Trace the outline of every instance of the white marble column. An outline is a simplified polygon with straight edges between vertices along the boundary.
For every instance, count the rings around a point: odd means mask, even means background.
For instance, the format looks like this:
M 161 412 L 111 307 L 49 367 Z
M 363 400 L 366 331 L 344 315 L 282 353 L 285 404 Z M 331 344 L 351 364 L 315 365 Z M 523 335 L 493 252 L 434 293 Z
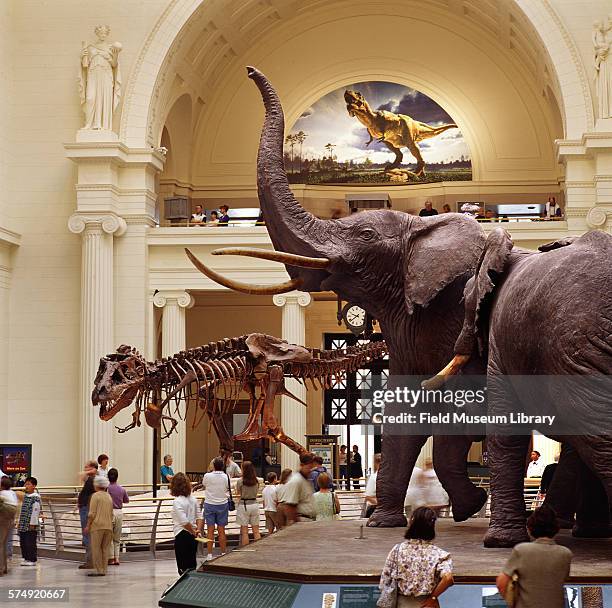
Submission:
M 95 459 L 101 453 L 106 453 L 112 456 L 113 426 L 112 422 L 102 422 L 98 416 L 98 408 L 91 404 L 91 391 L 101 357 L 115 350 L 113 323 L 113 303 L 114 299 L 113 280 L 113 235 L 120 236 L 126 231 L 126 223 L 122 218 L 111 214 L 97 215 L 82 214 L 76 213 L 69 218 L 68 227 L 71 232 L 82 235 L 81 300 L 81 331 L 79 408 L 80 416 L 80 458 L 81 464 L 88 459 Z
M 273 297 L 274 304 L 282 308 L 282 338 L 293 344 L 304 345 L 305 339 L 305 309 L 312 301 L 310 294 L 298 291 L 293 291 L 288 293 L 275 295 Z M 301 444 L 305 446 L 306 422 L 306 414 L 305 407 L 291 398 L 283 396 L 281 402 L 281 424 L 286 434 Z M 282 445 L 281 452 L 281 467 L 296 469 L 299 465 L 299 459 L 296 453 Z M 304 401 L 306 401 L 306 387 L 294 379 L 286 379 L 286 385 L 288 390 Z
M 0 243 L 0 443 L 10 443 L 11 439 L 10 434 L 11 428 L 9 423 L 8 404 L 9 348 L 9 294 L 11 278 L 10 257 L 10 247 L 5 243 Z
M 162 357 L 169 357 L 186 348 L 186 330 L 185 317 L 186 309 L 192 307 L 196 301 L 189 293 L 182 291 L 159 291 L 153 298 L 154 305 L 163 309 L 162 316 Z M 167 454 L 171 454 L 174 460 L 173 467 L 174 472 L 185 472 L 186 452 L 186 429 L 184 421 L 180 420 L 173 433 L 166 439 L 162 440 L 161 457 Z

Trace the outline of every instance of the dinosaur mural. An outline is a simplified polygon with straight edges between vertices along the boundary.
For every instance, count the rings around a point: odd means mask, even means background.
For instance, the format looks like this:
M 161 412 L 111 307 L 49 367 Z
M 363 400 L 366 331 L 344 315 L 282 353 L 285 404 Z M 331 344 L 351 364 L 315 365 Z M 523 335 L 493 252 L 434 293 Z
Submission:
M 285 387 L 285 378 L 294 378 L 315 389 L 328 388 L 342 376 L 385 356 L 387 351 L 385 342 L 371 342 L 343 349 L 329 350 L 309 349 L 259 332 L 233 338 L 229 338 L 180 352 L 171 357 L 149 363 L 134 347 L 122 345 L 113 353 L 101 358 L 92 394 L 92 404 L 99 407 L 99 418 L 108 422 L 122 410 L 134 404 L 132 423 L 117 430 L 122 433 L 141 425 L 141 415 L 149 426 L 161 429 L 163 438 L 169 437 L 180 421 L 192 416 L 192 427 L 196 428 L 205 417 L 219 439 L 221 449 L 233 450 L 235 440 L 247 441 L 266 438 L 282 443 L 297 453 L 303 453 L 306 449 L 285 433 L 274 414 L 274 400 L 277 395 L 286 395 L 306 405 Z M 244 430 L 231 437 L 223 421 L 223 414 L 233 411 L 243 392 L 249 397 L 249 414 Z
M 425 174 L 425 163 L 418 145 L 420 141 L 438 136 L 449 129 L 458 128 L 456 124 L 446 124 L 435 127 L 416 120 L 404 114 L 398 114 L 385 110 L 373 110 L 360 92 L 346 89 L 344 95 L 349 115 L 358 119 L 366 128 L 370 136 L 366 146 L 370 144 L 375 138 L 386 145 L 395 155 L 395 160 L 385 167 L 385 172 L 399 171 L 415 177 L 419 177 Z M 417 165 L 414 172 L 399 169 L 403 159 L 402 147 L 408 148 L 417 161 Z

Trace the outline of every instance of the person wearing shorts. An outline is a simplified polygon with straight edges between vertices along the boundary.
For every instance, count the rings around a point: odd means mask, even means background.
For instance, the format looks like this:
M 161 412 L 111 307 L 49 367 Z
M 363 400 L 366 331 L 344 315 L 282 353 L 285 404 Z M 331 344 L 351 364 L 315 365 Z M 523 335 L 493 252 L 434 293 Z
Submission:
M 224 469 L 223 458 L 214 458 L 213 463 L 213 471 L 205 474 L 202 483 L 205 494 L 203 514 L 207 529 L 207 561 L 211 560 L 214 541 L 215 529 L 216 528 L 222 555 L 227 551 L 227 542 L 225 528 L 228 522 L 229 508 L 229 496 L 230 480 Z
M 241 532 L 241 536 L 240 545 L 244 546 L 249 544 L 249 525 L 252 528 L 254 541 L 261 538 L 259 527 L 259 505 L 257 501 L 257 496 L 259 485 L 254 466 L 251 461 L 244 461 L 242 464 L 242 478 L 237 481 L 237 491 L 239 495 L 239 501 L 237 501 L 237 521 L 240 526 Z

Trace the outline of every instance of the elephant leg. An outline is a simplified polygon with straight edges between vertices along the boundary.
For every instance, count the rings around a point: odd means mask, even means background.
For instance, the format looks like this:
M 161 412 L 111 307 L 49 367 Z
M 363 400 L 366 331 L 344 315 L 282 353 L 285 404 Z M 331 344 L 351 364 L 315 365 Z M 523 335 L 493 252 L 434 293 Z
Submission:
M 460 522 L 464 521 L 481 510 L 487 500 L 487 491 L 483 488 L 478 488 L 470 481 L 467 471 L 467 455 L 472 444 L 472 438 L 460 435 L 454 436 L 443 436 L 435 435 L 433 441 L 433 462 L 435 471 L 441 483 L 451 500 L 454 521 Z
M 561 449 L 560 459 L 550 486 L 546 492 L 545 503 L 553 508 L 557 515 L 562 528 L 572 528 L 579 494 L 579 483 L 581 463 L 578 453 L 568 442 L 563 442 Z
M 610 505 L 606 492 L 600 479 L 581 461 L 579 501 L 576 513 L 576 523 L 572 532 L 573 536 L 583 538 L 608 538 L 612 536 L 612 528 L 610 518 Z
M 387 435 L 383 434 L 382 449 L 382 461 L 377 477 L 376 490 L 377 506 L 367 525 L 371 527 L 395 527 L 406 526 L 407 522 L 404 512 L 404 505 L 406 493 L 411 474 L 422 447 L 427 440 L 427 436 L 409 436 Z
M 612 502 L 612 438 L 603 436 L 599 437 L 572 437 L 572 443 L 581 457 L 580 480 L 580 490 L 578 506 L 576 516 L 576 525 L 573 531 L 573 536 L 594 538 L 601 537 L 608 537 L 612 535 L 612 530 L 610 524 L 610 506 Z
M 484 539 L 484 547 L 511 547 L 520 542 L 525 542 L 529 540 L 526 530 L 526 510 L 524 498 L 524 480 L 526 456 L 530 441 L 530 436 L 526 435 L 517 436 L 497 435 L 492 435 L 487 438 L 491 476 L 491 517 L 489 529 Z

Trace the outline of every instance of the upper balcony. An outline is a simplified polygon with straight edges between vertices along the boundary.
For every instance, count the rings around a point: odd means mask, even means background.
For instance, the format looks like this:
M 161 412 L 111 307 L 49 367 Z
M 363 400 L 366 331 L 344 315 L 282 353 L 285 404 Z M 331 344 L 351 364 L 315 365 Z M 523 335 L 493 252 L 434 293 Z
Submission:
M 225 289 L 203 275 L 194 267 L 185 255 L 184 249 L 188 248 L 206 264 L 230 279 L 251 283 L 269 285 L 284 282 L 289 278 L 282 264 L 253 258 L 232 256 L 213 256 L 212 251 L 217 248 L 236 246 L 272 249 L 272 244 L 265 226 L 169 226 L 153 227 L 148 230 L 149 266 L 150 285 L 152 289 L 172 289 L 204 291 Z M 502 227 L 510 233 L 516 246 L 535 249 L 541 244 L 565 237 L 568 233 L 566 220 L 550 221 L 518 221 L 498 222 L 482 221 L 484 232 L 489 232 L 495 227 Z

